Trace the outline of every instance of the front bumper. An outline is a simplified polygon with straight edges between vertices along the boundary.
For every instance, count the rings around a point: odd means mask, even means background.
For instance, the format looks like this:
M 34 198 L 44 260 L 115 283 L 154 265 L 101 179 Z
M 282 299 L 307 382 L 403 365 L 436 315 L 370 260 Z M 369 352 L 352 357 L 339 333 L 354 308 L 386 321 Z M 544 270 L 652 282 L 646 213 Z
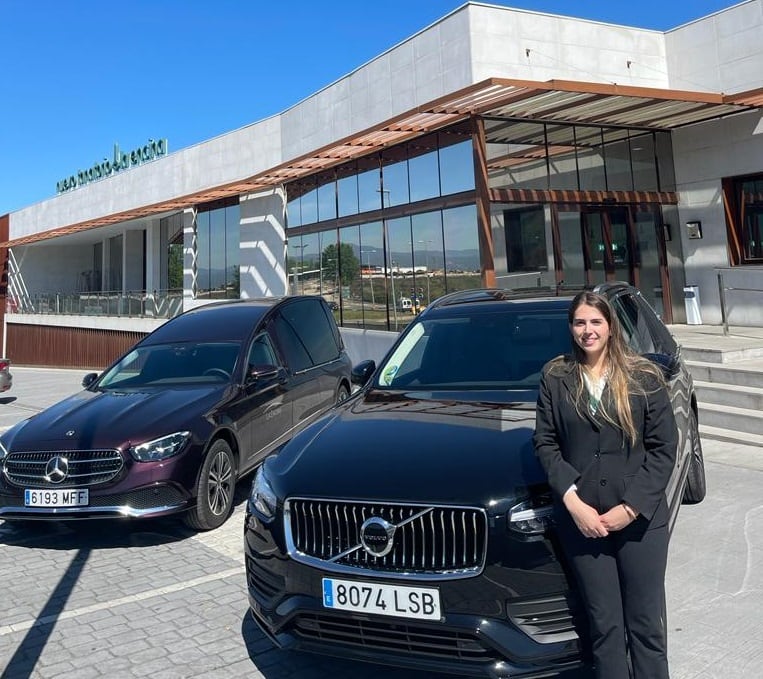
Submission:
M 353 579 L 343 573 L 342 578 L 401 585 L 436 587 L 440 593 L 442 617 L 438 622 L 326 609 L 323 605 L 322 578 L 338 574 L 291 560 L 274 540 L 267 527 L 248 515 L 245 532 L 245 549 L 248 596 L 252 617 L 277 646 L 396 666 L 469 676 L 538 678 L 555 676 L 561 672 L 582 667 L 583 663 L 576 627 L 579 621 L 573 619 L 563 576 L 553 570 L 529 565 L 527 571 L 491 560 L 481 574 L 471 578 L 422 582 L 414 578 L 402 580 L 360 573 Z M 535 586 L 540 580 L 546 583 L 539 588 Z
M 0 519 L 53 519 L 57 520 L 105 518 L 142 518 L 163 516 L 186 510 L 191 506 L 189 495 L 175 484 L 156 483 L 148 486 L 118 492 L 90 491 L 89 505 L 73 507 L 25 507 L 23 490 L 15 489 L 10 491 L 6 489 L 0 490 Z

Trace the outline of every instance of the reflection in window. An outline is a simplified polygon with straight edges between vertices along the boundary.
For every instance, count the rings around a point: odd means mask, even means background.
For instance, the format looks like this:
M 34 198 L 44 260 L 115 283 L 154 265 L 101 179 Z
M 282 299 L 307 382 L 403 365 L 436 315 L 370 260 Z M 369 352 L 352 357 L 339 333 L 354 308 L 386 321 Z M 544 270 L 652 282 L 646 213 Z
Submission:
M 606 172 L 606 189 L 611 190 L 633 190 L 633 181 L 631 169 L 630 148 L 627 130 L 612 130 L 604 129 L 603 134 L 605 144 L 604 148 Z
M 442 211 L 443 227 L 446 292 L 480 287 L 481 279 L 476 207 L 472 205 L 465 206 Z
M 550 124 L 500 119 L 487 119 L 485 125 L 489 187 L 494 188 L 527 188 L 561 190 L 674 190 L 675 183 L 669 133 L 619 128 L 608 128 L 578 125 Z
M 604 163 L 604 154 L 602 146 L 602 136 L 600 128 L 592 127 L 577 126 L 575 130 L 578 147 L 578 159 L 580 190 L 601 190 L 606 189 L 606 179 Z
M 472 140 L 468 137 L 465 141 L 447 146 L 441 146 L 439 153 L 440 181 L 440 191 L 443 196 L 465 191 L 473 190 L 475 188 Z M 440 139 L 447 136 L 441 132 Z
M 319 176 L 318 181 L 317 197 L 318 213 L 318 221 L 324 221 L 336 218 L 337 214 L 336 197 L 336 186 L 333 171 Z
M 440 184 L 437 148 L 437 136 L 433 134 L 415 140 L 409 143 L 409 159 L 408 163 L 410 182 L 410 201 L 414 202 L 440 196 Z
M 387 207 L 409 203 L 409 188 L 408 165 L 404 145 L 385 150 L 382 154 L 382 179 L 384 187 L 384 206 Z
M 544 206 L 536 206 L 508 209 L 504 211 L 506 247 L 507 272 L 511 273 L 524 272 L 534 272 L 548 269 L 548 255 L 546 247 Z
M 197 218 L 197 298 L 234 299 L 240 297 L 240 271 L 239 267 L 240 237 L 240 212 L 238 203 L 230 204 L 221 203 L 219 207 L 198 210 Z
M 341 217 L 358 214 L 358 185 L 357 176 L 355 173 L 355 163 L 338 168 L 337 173 L 337 184 L 338 216 Z

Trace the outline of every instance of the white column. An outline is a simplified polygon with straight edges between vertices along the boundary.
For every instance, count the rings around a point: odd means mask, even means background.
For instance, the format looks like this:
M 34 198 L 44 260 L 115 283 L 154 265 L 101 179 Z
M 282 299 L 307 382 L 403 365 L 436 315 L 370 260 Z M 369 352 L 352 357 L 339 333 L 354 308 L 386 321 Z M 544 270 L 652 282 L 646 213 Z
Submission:
M 183 213 L 184 255 L 184 271 L 183 284 L 184 290 L 183 294 L 184 300 L 196 300 L 198 282 L 197 263 L 198 254 L 197 249 L 197 209 L 194 207 L 185 209 Z
M 287 294 L 287 279 L 285 267 L 286 255 L 286 236 L 285 232 L 286 210 L 286 197 L 282 186 L 271 190 L 249 194 L 240 198 L 240 265 L 241 299 L 269 296 L 279 296 Z

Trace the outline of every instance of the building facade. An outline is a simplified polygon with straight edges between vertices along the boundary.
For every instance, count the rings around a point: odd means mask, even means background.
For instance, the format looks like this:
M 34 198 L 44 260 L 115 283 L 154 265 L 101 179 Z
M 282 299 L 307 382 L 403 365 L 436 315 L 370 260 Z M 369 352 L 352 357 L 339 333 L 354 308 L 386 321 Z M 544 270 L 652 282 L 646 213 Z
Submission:
M 763 47 L 757 37 L 763 29 L 763 0 L 749 0 L 666 33 L 470 2 L 282 113 L 188 148 L 168 153 L 167 140 L 153 141 L 60 181 L 57 196 L 0 218 L 0 256 L 5 253 L 4 351 L 15 363 L 102 367 L 143 334 L 181 310 L 214 299 L 320 293 L 330 302 L 345 333 L 397 332 L 429 301 L 449 291 L 480 286 L 538 289 L 561 295 L 607 279 L 633 282 L 667 321 L 763 325 Z

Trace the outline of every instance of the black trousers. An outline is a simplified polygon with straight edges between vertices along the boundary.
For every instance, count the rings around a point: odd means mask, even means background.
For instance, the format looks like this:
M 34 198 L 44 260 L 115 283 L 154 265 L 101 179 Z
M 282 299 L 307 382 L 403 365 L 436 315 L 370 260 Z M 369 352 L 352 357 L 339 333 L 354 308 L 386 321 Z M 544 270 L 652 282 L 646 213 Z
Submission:
M 621 531 L 615 532 L 604 538 L 586 538 L 579 531 L 569 515 L 565 517 L 560 517 L 558 534 L 580 588 L 590 624 L 590 635 L 597 679 L 669 679 L 665 611 L 665 592 L 664 585 L 667 559 L 668 539 L 667 525 L 652 527 L 641 517 Z M 633 675 L 629 673 L 628 650 Z

